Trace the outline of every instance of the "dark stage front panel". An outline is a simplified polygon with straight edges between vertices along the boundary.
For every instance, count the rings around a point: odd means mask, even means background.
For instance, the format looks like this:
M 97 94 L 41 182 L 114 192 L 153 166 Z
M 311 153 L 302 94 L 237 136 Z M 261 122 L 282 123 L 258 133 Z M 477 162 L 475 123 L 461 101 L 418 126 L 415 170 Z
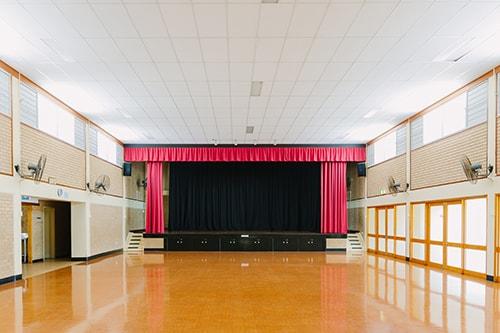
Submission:
M 188 163 L 170 163 L 169 223 L 168 230 L 173 231 L 295 231 L 320 232 L 320 163 L 286 163 L 239 162 Z

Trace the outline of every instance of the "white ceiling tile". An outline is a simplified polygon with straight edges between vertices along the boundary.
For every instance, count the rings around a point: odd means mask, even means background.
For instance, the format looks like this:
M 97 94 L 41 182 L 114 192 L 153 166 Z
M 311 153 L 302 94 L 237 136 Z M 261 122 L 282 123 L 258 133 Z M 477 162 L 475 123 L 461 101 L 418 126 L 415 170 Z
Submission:
M 305 81 L 317 81 L 322 75 L 326 66 L 327 66 L 327 63 L 318 63 L 306 62 L 303 66 L 299 76 L 296 80 Z
M 179 60 L 183 62 L 202 62 L 201 52 L 198 40 L 195 39 L 177 38 L 176 39 L 172 39 L 174 48 L 176 53 Z
M 124 62 L 125 60 L 123 55 L 112 39 L 87 39 L 88 44 L 89 44 L 95 53 L 99 56 L 102 61 L 107 62 Z
M 294 86 L 294 82 L 281 81 L 277 81 L 272 84 L 271 96 L 288 96 L 291 92 Z
M 121 51 L 128 61 L 133 62 L 145 62 L 152 61 L 141 39 L 126 38 L 128 39 L 114 39 L 117 45 Z
M 226 6 L 222 4 L 196 4 L 192 7 L 194 8 L 195 17 L 198 29 L 198 33 L 200 37 L 223 37 L 227 36 L 227 24 L 226 26 L 227 19 L 226 10 Z
M 206 96 L 210 96 L 210 92 L 208 82 L 206 81 L 197 81 L 195 82 L 189 82 L 188 85 L 189 90 L 191 94 L 191 96 L 201 96 L 205 97 Z
M 313 41 L 310 49 L 306 59 L 307 61 L 316 62 L 329 62 L 333 56 L 338 47 L 342 41 L 342 38 L 315 38 Z
M 321 80 L 330 81 L 338 81 L 342 79 L 347 71 L 352 67 L 352 63 L 350 62 L 334 62 L 327 65 L 321 78 Z
M 84 62 L 79 64 L 82 66 L 88 73 L 90 73 L 95 80 L 105 81 L 108 80 L 114 80 L 115 78 L 112 73 L 104 63 L 98 62 Z
M 205 64 L 206 74 L 209 81 L 229 81 L 229 67 L 227 63 L 207 63 Z
M 293 5 L 289 4 L 266 4 L 261 6 L 259 23 L 258 32 L 258 37 L 284 37 L 286 36 L 289 24 L 293 10 Z
M 141 37 L 167 37 L 167 32 L 159 6 L 155 4 L 130 4 L 126 6 L 126 7 L 134 26 L 138 32 Z
M 228 4 L 228 29 L 230 37 L 255 37 L 257 33 L 258 22 L 259 18 L 259 5 L 255 4 Z
M 322 23 L 318 31 L 318 37 L 343 37 L 347 32 L 353 21 L 356 17 L 361 7 L 361 4 L 349 3 L 350 4 L 331 4 L 328 8 Z
M 184 76 L 181 68 L 179 64 L 177 63 L 159 63 L 157 64 L 160 74 L 164 81 L 184 81 Z
M 496 8 L 500 5 L 498 1 L 494 2 L 489 2 L 471 3 L 461 9 L 459 13 L 455 16 L 445 25 L 437 32 L 437 36 L 462 36 L 473 27 L 478 24 L 489 14 Z
M 344 39 L 336 51 L 332 60 L 339 62 L 346 62 L 356 60 L 367 44 L 370 40 L 369 38 L 361 37 L 350 37 Z
M 286 38 L 281 57 L 281 61 L 288 62 L 303 62 L 311 46 L 312 38 Z
M 252 77 L 252 63 L 230 63 L 230 77 L 231 81 L 251 81 Z
M 255 63 L 254 65 L 253 72 L 253 76 L 252 80 L 255 81 L 272 81 L 274 77 L 276 71 L 277 65 L 276 63 Z
M 350 81 L 360 81 L 364 79 L 371 71 L 375 67 L 376 63 L 369 63 L 357 62 L 352 65 L 343 78 L 343 80 Z
M 209 83 L 210 89 L 212 96 L 230 96 L 230 86 L 229 82 L 215 81 L 210 81 Z
M 110 62 L 106 64 L 109 69 L 118 80 L 123 81 L 130 81 L 139 80 L 139 78 L 135 72 L 129 64 L 124 62 L 123 63 L 115 62 Z
M 77 30 L 84 38 L 105 38 L 109 36 L 105 29 L 103 25 L 97 17 L 89 4 L 61 4 L 57 6 L 63 13 L 68 20 Z
M 383 58 L 392 48 L 399 40 L 397 37 L 374 37 L 368 44 L 359 56 L 357 60 L 364 62 L 373 62 L 382 60 Z
M 100 20 L 107 30 L 112 37 L 119 38 L 133 38 L 138 37 L 137 31 L 133 25 L 126 10 L 124 6 L 120 4 L 96 4 L 92 5 Z
M 230 38 L 229 41 L 229 56 L 231 62 L 251 62 L 254 60 L 256 39 L 252 38 Z
M 223 38 L 201 38 L 200 41 L 203 57 L 204 62 L 224 62 L 228 61 L 228 43 L 227 39 Z
M 80 37 L 80 36 L 63 14 L 56 6 L 36 3 L 32 3 L 30 4 L 25 4 L 24 7 L 39 24 L 54 38 L 76 38 Z
M 188 81 L 206 81 L 207 79 L 204 68 L 204 64 L 202 63 L 181 63 L 181 67 L 184 73 L 185 79 Z
M 299 74 L 302 66 L 302 64 L 300 63 L 281 62 L 278 66 L 277 72 L 275 78 L 276 81 L 295 81 Z
M 143 84 L 151 96 L 156 97 L 162 97 L 169 96 L 169 93 L 164 83 L 160 82 L 147 82 Z
M 257 40 L 257 45 L 255 59 L 256 62 L 276 62 L 280 60 L 281 53 L 283 48 L 284 39 L 278 38 L 261 38 Z
M 405 34 L 409 29 L 424 13 L 429 7 L 433 3 L 430 1 L 413 1 L 411 2 L 403 2 L 399 3 L 396 9 L 392 13 L 384 22 L 377 34 L 380 36 L 401 36 Z
M 166 4 L 164 5 L 160 5 L 162 14 L 163 14 L 165 24 L 167 25 L 168 32 L 171 37 L 197 37 L 198 35 L 196 25 L 192 8 L 191 4 Z
M 322 20 L 325 15 L 325 11 L 327 7 L 327 4 L 296 4 L 294 12 L 288 31 L 288 36 L 293 37 L 313 37 L 316 33 L 320 24 L 321 24 Z
M 139 62 L 135 63 L 131 63 L 131 67 L 132 66 L 139 77 L 143 82 L 151 82 L 160 81 L 162 80 L 160 75 L 157 69 L 155 64 L 151 63 L 146 63 Z
M 316 84 L 316 82 L 310 81 L 296 81 L 292 91 L 291 94 L 293 96 L 309 96 L 313 90 Z
M 353 22 L 348 31 L 347 36 L 371 36 L 375 34 L 380 28 L 395 7 L 395 3 L 369 3 L 364 5 L 363 5 L 356 18 Z
M 151 57 L 152 60 L 156 62 L 165 62 L 176 61 L 176 55 L 173 48 L 170 40 L 165 38 L 147 38 L 142 40 L 143 41 L 147 51 Z

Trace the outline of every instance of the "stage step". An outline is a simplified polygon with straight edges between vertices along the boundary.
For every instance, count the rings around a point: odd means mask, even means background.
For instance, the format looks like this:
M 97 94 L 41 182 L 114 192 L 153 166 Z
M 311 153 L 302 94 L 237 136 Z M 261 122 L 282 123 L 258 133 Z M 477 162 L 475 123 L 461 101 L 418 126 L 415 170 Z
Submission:
M 127 246 L 125 251 L 131 253 L 143 253 L 144 251 L 144 247 L 143 234 L 141 233 L 137 233 L 129 232 L 127 236 Z
M 347 253 L 358 255 L 360 255 L 364 253 L 363 239 L 360 233 L 349 233 L 347 236 Z

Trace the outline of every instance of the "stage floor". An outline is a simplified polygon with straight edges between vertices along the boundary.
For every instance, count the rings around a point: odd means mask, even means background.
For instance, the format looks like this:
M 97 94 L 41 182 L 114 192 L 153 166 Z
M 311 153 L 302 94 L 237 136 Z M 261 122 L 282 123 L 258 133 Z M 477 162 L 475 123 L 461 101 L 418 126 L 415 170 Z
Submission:
M 156 332 L 410 332 L 499 332 L 500 308 L 492 305 L 500 303 L 500 284 L 493 283 L 397 260 L 371 255 L 352 257 L 341 254 L 311 253 L 162 253 L 138 255 L 117 255 L 97 259 L 87 264 L 77 264 L 11 284 L 0 286 L 0 332 Z

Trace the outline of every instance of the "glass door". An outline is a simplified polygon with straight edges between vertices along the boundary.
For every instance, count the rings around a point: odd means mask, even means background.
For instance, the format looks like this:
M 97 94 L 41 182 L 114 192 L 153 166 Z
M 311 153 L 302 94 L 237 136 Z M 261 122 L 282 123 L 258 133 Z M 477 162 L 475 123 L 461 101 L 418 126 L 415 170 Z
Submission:
M 428 255 L 429 253 L 428 262 L 431 264 L 439 267 L 443 267 L 443 235 L 445 215 L 445 208 L 444 204 L 429 204 L 429 229 Z

